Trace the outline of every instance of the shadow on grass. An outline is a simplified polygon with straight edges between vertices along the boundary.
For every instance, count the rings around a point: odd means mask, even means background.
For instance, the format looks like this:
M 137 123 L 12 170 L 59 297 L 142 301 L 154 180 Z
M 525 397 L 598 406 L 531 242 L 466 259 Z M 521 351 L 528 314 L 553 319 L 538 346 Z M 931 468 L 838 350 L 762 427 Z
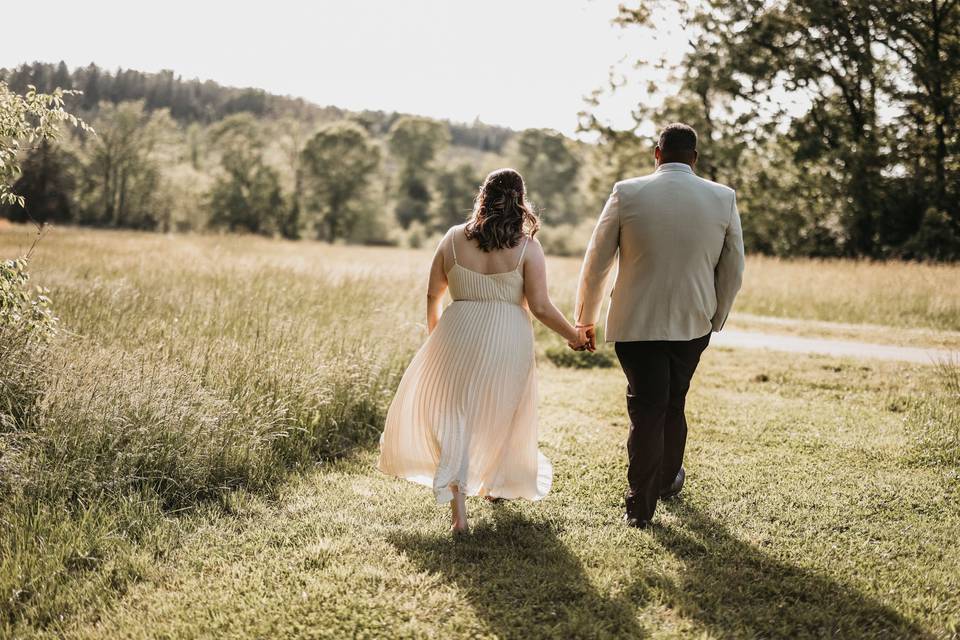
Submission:
M 550 523 L 533 521 L 507 506 L 497 508 L 493 523 L 479 525 L 465 538 L 452 540 L 447 536 L 402 534 L 390 537 L 392 544 L 427 571 L 441 575 L 448 581 L 455 584 L 492 633 L 501 638 L 584 638 L 607 637 L 640 638 L 643 634 L 636 622 L 636 604 L 625 598 L 612 599 L 604 596 L 593 587 L 577 557 L 560 541 Z
M 664 585 L 666 601 L 684 617 L 695 620 L 720 637 L 799 638 L 930 638 L 930 634 L 904 618 L 896 611 L 849 586 L 816 572 L 789 565 L 734 537 L 721 523 L 693 507 L 678 501 L 662 505 L 682 521 L 683 527 L 654 527 L 651 532 L 662 545 L 685 564 L 679 582 Z M 637 588 L 638 595 L 645 593 L 645 585 Z

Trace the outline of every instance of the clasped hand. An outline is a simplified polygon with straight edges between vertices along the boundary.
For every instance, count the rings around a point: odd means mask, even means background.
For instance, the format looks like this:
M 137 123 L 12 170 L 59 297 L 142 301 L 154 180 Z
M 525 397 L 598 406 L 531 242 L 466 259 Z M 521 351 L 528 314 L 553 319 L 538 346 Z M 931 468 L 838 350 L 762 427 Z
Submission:
M 568 346 L 575 351 L 586 351 L 594 352 L 596 348 L 596 334 L 594 325 L 577 325 L 576 329 L 578 334 L 576 341 L 568 341 Z

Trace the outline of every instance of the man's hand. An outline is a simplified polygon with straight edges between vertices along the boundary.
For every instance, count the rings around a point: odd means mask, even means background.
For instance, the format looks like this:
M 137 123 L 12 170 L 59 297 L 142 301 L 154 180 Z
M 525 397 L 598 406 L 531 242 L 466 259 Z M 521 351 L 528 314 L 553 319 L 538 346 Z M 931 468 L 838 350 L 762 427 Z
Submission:
M 596 333 L 594 324 L 583 325 L 579 324 L 576 327 L 586 341 L 584 348 L 593 353 L 596 349 Z

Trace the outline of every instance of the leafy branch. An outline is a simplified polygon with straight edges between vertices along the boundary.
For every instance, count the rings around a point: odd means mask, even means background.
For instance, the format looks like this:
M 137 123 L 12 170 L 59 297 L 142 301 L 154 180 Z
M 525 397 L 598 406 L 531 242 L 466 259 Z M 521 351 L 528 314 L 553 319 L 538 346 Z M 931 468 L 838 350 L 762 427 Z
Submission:
M 80 91 L 56 89 L 51 93 L 39 93 L 32 84 L 24 95 L 13 92 L 4 81 L 0 81 L 0 204 L 14 204 L 24 207 L 25 199 L 12 191 L 10 184 L 22 173 L 18 158 L 23 145 L 41 141 L 58 139 L 61 133 L 61 123 L 67 123 L 86 132 L 94 133 L 92 127 L 64 109 L 64 96 L 77 95 Z

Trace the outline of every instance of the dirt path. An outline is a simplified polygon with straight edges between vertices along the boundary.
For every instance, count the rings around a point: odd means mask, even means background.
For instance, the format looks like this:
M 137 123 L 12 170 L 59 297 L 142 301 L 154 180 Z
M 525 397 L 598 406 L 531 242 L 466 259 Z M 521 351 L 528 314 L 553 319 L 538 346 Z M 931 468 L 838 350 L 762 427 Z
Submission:
M 960 352 L 944 349 L 874 344 L 865 342 L 841 340 L 731 329 L 726 329 L 712 336 L 711 345 L 736 348 L 763 349 L 786 352 L 815 354 L 866 359 L 875 359 L 926 364 L 933 364 L 949 361 L 957 361 L 960 356 Z

